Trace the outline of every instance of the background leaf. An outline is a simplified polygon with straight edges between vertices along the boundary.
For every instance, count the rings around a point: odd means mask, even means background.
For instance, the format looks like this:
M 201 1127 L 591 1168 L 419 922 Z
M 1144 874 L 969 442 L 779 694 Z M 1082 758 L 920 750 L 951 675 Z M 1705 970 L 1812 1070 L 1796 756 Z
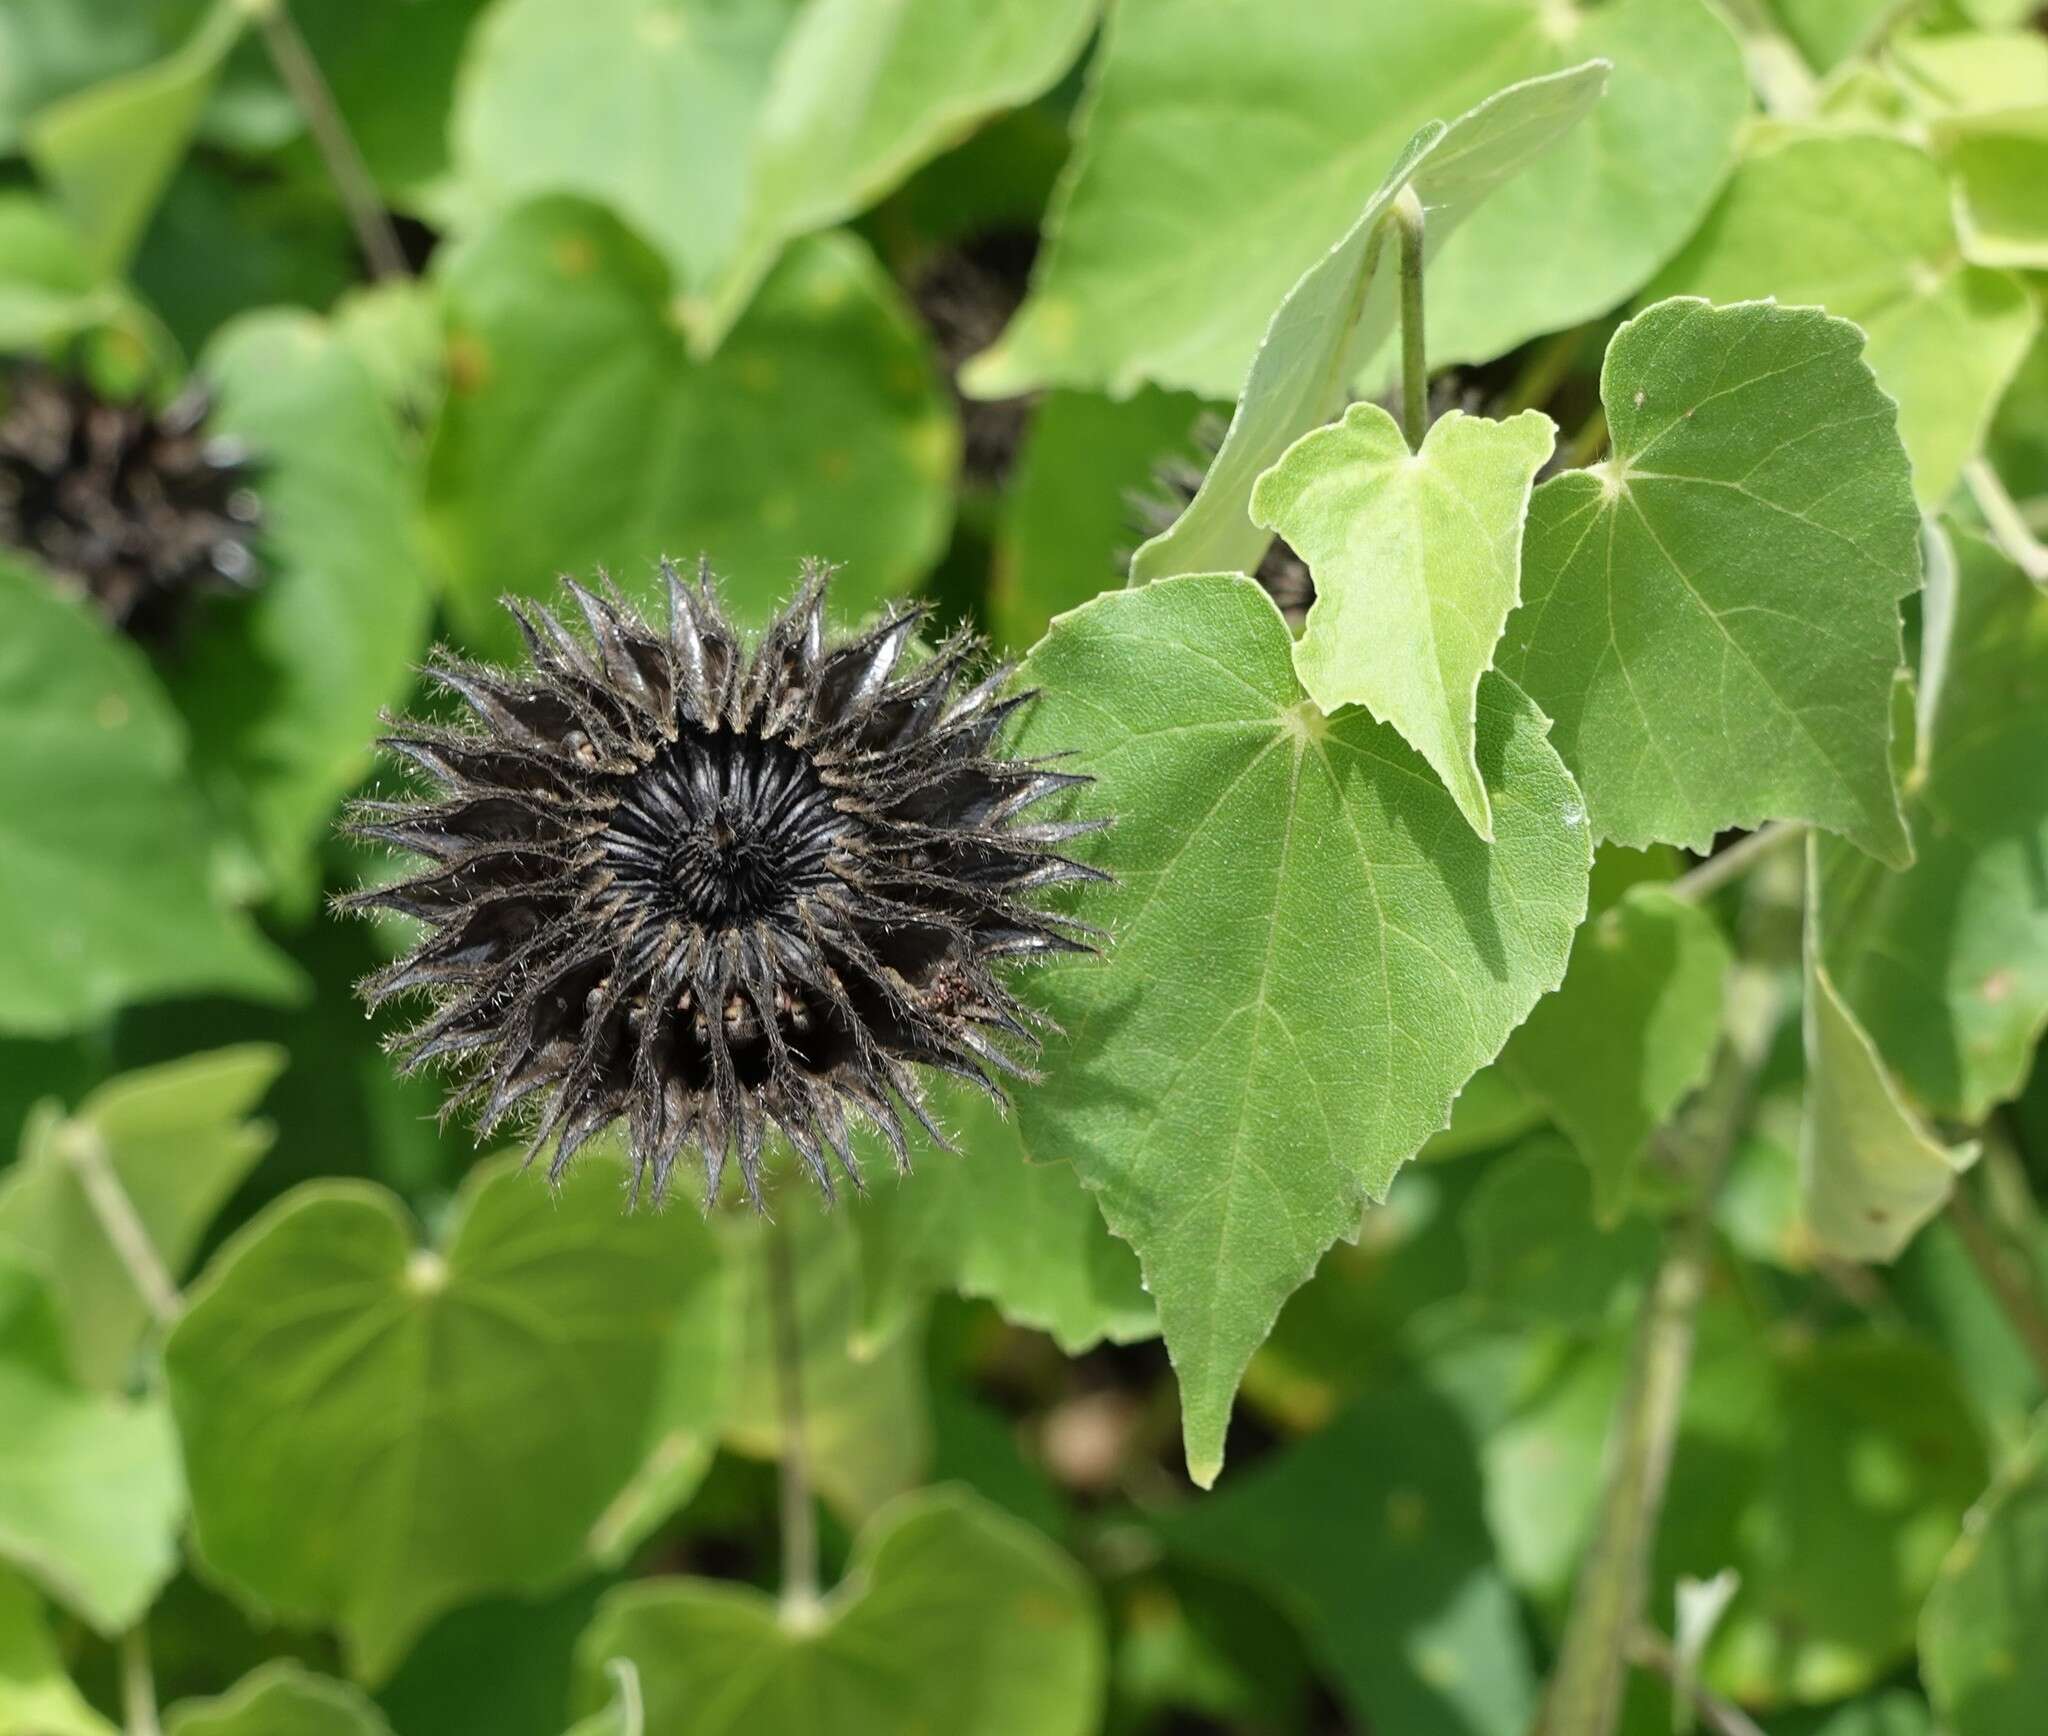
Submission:
M 390 1726 L 375 1704 L 350 1685 L 318 1676 L 291 1662 L 275 1662 L 258 1668 L 226 1694 L 209 1700 L 187 1700 L 171 1707 L 165 1718 L 165 1736 L 390 1736 Z

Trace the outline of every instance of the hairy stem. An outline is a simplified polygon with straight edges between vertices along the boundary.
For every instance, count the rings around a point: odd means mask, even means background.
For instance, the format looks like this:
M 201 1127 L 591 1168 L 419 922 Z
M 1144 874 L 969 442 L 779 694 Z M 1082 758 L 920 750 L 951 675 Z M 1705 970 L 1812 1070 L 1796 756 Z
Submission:
M 1400 315 L 1401 319 L 1403 432 L 1411 451 L 1419 451 L 1426 435 L 1428 390 L 1424 312 L 1424 209 L 1412 186 L 1404 187 L 1393 204 L 1392 215 L 1399 234 Z
M 2048 587 L 2048 546 L 2036 538 L 2026 518 L 1993 467 L 1981 457 L 1968 461 L 1963 470 L 1964 479 L 1998 547 L 2037 586 Z
M 112 1165 L 104 1141 L 92 1127 L 73 1124 L 60 1135 L 60 1149 L 114 1251 L 160 1326 L 174 1324 L 182 1311 L 182 1300 L 176 1283 Z
M 1980 1213 L 1966 1178 L 1954 1188 L 1946 1211 L 1972 1263 L 2024 1347 L 2044 1387 L 2048 1387 L 2048 1311 L 2044 1311 L 2042 1299 L 2026 1273 L 2017 1269 L 2012 1253 Z
M 1674 896 L 1694 901 L 1702 901 L 1748 871 L 1762 857 L 1805 835 L 1806 828 L 1803 822 L 1773 821 L 1709 858 L 1672 882 L 1669 889 Z
M 768 1294 L 781 1421 L 779 1473 L 782 1568 L 781 1615 L 785 1624 L 800 1629 L 814 1624 L 820 1605 L 817 1531 L 810 1482 L 802 1384 L 802 1347 L 792 1233 L 784 1221 L 769 1226 L 765 1238 Z
M 316 61 L 289 13 L 287 0 L 251 0 L 272 63 L 302 115 L 338 192 L 373 277 L 404 277 L 408 271 L 404 252 L 370 171 Z
M 1693 1348 L 1697 1312 L 1713 1255 L 1712 1202 L 1727 1161 L 1747 1120 L 1777 1004 L 1760 973 L 1742 972 L 1731 991 L 1731 1024 L 1712 1074 L 1682 1126 L 1694 1188 L 1691 1202 L 1668 1229 L 1609 1442 L 1603 1490 L 1592 1542 L 1579 1572 L 1556 1667 L 1535 1727 L 1538 1736 L 1612 1736 L 1619 1718 L 1632 1645 L 1641 1625 L 1649 1571 Z
M 139 1622 L 123 1634 L 120 1643 L 120 1668 L 124 1713 L 124 1736 L 162 1736 L 146 1626 Z

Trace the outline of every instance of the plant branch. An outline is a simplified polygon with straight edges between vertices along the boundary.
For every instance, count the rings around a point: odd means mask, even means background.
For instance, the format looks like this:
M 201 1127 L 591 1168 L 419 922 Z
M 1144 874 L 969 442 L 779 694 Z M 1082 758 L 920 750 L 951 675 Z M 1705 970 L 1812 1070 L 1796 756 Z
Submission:
M 139 1622 L 123 1634 L 120 1643 L 120 1671 L 122 1686 L 125 1736 L 162 1736 L 146 1626 Z
M 287 0 L 247 0 L 255 14 L 273 64 L 302 115 L 348 215 L 373 278 L 402 277 L 409 274 L 404 252 L 372 175 L 316 61 L 290 15 Z
M 780 1516 L 783 1567 L 780 1612 L 785 1625 L 801 1630 L 814 1626 L 820 1609 L 817 1529 L 810 1484 L 802 1384 L 802 1346 L 792 1233 L 785 1222 L 769 1225 L 765 1238 L 768 1301 L 772 1327 L 781 1425 L 779 1464 Z
M 1693 1679 L 1687 1685 L 1690 1699 L 1702 1722 L 1718 1736 L 1766 1736 L 1765 1731 L 1738 1708 Z M 1646 1627 L 1637 1630 L 1630 1647 L 1631 1661 L 1657 1671 L 1676 1687 L 1680 1676 L 1674 1650 L 1659 1632 Z
M 2035 1288 L 2023 1273 L 2015 1271 L 2011 1253 L 1979 1212 L 1966 1180 L 1961 1180 L 1953 1190 L 1947 1212 L 1968 1255 L 2026 1351 L 2043 1386 L 2048 1388 L 2048 1315 Z
M 2048 548 L 2034 534 L 2025 517 L 1993 467 L 1980 456 L 1965 464 L 1962 474 L 1999 550 L 2015 563 L 2032 583 L 2048 589 Z
M 1412 186 L 1405 186 L 1393 203 L 1392 214 L 1399 236 L 1400 315 L 1402 360 L 1402 426 L 1410 451 L 1420 451 L 1428 428 L 1428 389 L 1424 313 L 1424 209 Z
M 1781 821 L 1770 822 L 1701 863 L 1671 883 L 1669 889 L 1673 896 L 1697 902 L 1705 899 L 1745 873 L 1762 857 L 1806 834 L 1804 822 Z
M 1669 1228 L 1614 1423 L 1594 1536 L 1578 1576 L 1557 1664 L 1535 1727 L 1538 1736 L 1612 1736 L 1619 1718 L 1631 1646 L 1641 1622 L 1649 1572 L 1693 1349 L 1697 1310 L 1707 1282 L 1714 1244 L 1712 1205 L 1720 1179 L 1747 1119 L 1776 1011 L 1776 998 L 1759 973 L 1743 973 L 1731 988 L 1731 1024 L 1710 1078 L 1684 1120 L 1694 1197 Z
M 107 1239 L 159 1325 L 170 1326 L 179 1318 L 183 1304 L 177 1285 L 113 1166 L 103 1140 L 92 1127 L 73 1123 L 62 1131 L 59 1145 Z

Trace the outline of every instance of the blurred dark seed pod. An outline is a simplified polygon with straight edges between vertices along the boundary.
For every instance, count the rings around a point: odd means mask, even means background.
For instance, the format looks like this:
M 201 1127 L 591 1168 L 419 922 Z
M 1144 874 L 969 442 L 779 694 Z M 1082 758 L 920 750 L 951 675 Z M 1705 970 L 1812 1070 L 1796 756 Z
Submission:
M 1129 494 L 1126 503 L 1137 540 L 1142 541 L 1165 532 L 1180 516 L 1200 488 L 1207 467 L 1221 447 L 1228 425 L 1212 412 L 1205 412 L 1188 435 L 1190 452 L 1164 456 L 1153 466 L 1150 486 Z M 1253 576 L 1269 594 L 1293 628 L 1299 629 L 1315 597 L 1314 583 L 1305 562 L 1282 538 L 1273 537 Z
M 967 482 L 989 487 L 1001 487 L 1012 471 L 1037 398 L 1033 395 L 1001 400 L 968 399 L 957 390 L 958 373 L 968 360 L 994 343 L 1024 300 L 1037 244 L 1035 229 L 994 230 L 935 252 L 919 266 L 910 281 L 910 297 L 930 333 L 954 394 L 962 429 L 962 473 Z
M 427 858 L 418 872 L 343 900 L 344 909 L 399 912 L 426 925 L 413 951 L 361 985 L 369 1004 L 424 993 L 432 1011 L 390 1044 L 406 1071 L 441 1062 L 455 1073 L 447 1109 L 473 1109 L 484 1133 L 518 1113 L 556 1178 L 593 1134 L 623 1120 L 636 1175 L 662 1198 L 684 1153 L 702 1161 L 709 1202 L 732 1154 L 757 1205 L 764 1143 L 778 1130 L 828 1198 L 837 1168 L 858 1188 L 848 1118 L 873 1122 L 906 1169 L 905 1114 L 943 1142 L 922 1104 L 920 1070 L 952 1074 L 1003 1100 L 1000 1077 L 1027 1078 L 1042 1021 L 1005 986 L 1004 964 L 1091 950 L 1092 931 L 1036 905 L 1046 887 L 1103 876 L 1059 852 L 1096 823 L 1026 818 L 1036 803 L 1085 779 L 1004 752 L 1000 736 L 1031 695 L 1004 695 L 1007 668 L 967 681 L 981 645 L 958 634 L 920 661 L 904 661 L 926 608 L 900 608 L 857 637 L 828 638 L 822 618 L 829 568 L 807 567 L 799 595 L 750 650 L 724 616 L 707 570 L 687 580 L 666 562 L 667 625 L 642 620 L 602 577 L 597 591 L 564 580 L 583 620 L 578 633 L 541 606 L 507 599 L 527 643 L 527 666 L 514 672 L 437 654 L 428 675 L 472 714 L 458 727 L 400 720 L 384 744 L 423 775 L 417 795 L 356 805 L 349 830 Z
M 106 620 L 139 640 L 160 646 L 174 639 L 194 599 L 207 592 L 253 590 L 262 576 L 253 545 L 262 518 L 255 466 L 240 442 L 206 432 L 211 395 L 197 382 L 163 410 L 101 397 L 88 381 L 33 360 L 6 363 L 0 408 L 0 542 L 27 553 L 92 602 Z

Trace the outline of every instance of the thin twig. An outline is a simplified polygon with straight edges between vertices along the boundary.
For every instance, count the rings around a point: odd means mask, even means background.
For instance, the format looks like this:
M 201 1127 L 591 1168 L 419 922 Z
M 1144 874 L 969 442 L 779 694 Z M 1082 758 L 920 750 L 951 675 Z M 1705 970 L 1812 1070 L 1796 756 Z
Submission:
M 1594 1536 L 1578 1576 L 1558 1660 L 1535 1727 L 1538 1736 L 1613 1736 L 1620 1714 L 1631 1642 L 1640 1624 L 1685 1386 L 1690 1371 L 1698 1306 L 1705 1289 L 1714 1246 L 1712 1202 L 1747 1117 L 1776 1011 L 1776 997 L 1759 975 L 1745 972 L 1731 987 L 1731 1021 L 1713 1073 L 1684 1119 L 1694 1196 L 1670 1229 L 1642 1318 L 1629 1377 L 1616 1413 Z
M 1773 821 L 1734 843 L 1670 883 L 1669 890 L 1673 896 L 1692 901 L 1702 901 L 1749 870 L 1761 857 L 1804 835 L 1806 828 L 1803 822 Z
M 2048 1318 L 2032 1285 L 2014 1269 L 2009 1252 L 1979 1212 L 1966 1181 L 1955 1186 L 1946 1210 L 1968 1255 L 2024 1347 L 2044 1387 L 2048 1387 Z
M 120 1664 L 126 1736 L 162 1736 L 146 1626 L 140 1621 L 123 1634 L 120 1643 Z
M 802 1346 L 792 1233 L 784 1221 L 768 1226 L 765 1236 L 768 1302 L 771 1319 L 781 1421 L 779 1465 L 780 1513 L 783 1570 L 780 1611 L 784 1624 L 799 1630 L 814 1626 L 820 1609 L 817 1529 L 810 1485 L 802 1380 Z
M 409 273 L 404 251 L 372 175 L 316 61 L 289 13 L 287 0 L 250 0 L 275 68 L 305 120 L 348 215 L 373 277 L 402 277 Z
M 1993 467 L 1981 457 L 1968 461 L 1963 468 L 1964 478 L 1997 546 L 2034 584 L 2048 589 L 2048 547 L 2035 537 L 2025 517 Z
M 177 1285 L 110 1160 L 104 1140 L 92 1126 L 74 1123 L 63 1130 L 58 1144 L 113 1249 L 159 1325 L 174 1324 L 182 1311 L 182 1300 Z
M 1766 1736 L 1765 1732 L 1740 1709 L 1694 1679 L 1688 1685 L 1690 1698 L 1701 1719 L 1717 1736 Z M 1676 1685 L 1678 1679 L 1677 1658 L 1671 1646 L 1660 1633 L 1646 1627 L 1637 1630 L 1630 1648 L 1632 1661 L 1655 1670 Z
M 1424 315 L 1424 207 L 1412 186 L 1404 186 L 1393 203 L 1392 214 L 1399 237 L 1400 315 L 1401 319 L 1403 431 L 1411 451 L 1420 451 L 1428 426 L 1428 388 Z

